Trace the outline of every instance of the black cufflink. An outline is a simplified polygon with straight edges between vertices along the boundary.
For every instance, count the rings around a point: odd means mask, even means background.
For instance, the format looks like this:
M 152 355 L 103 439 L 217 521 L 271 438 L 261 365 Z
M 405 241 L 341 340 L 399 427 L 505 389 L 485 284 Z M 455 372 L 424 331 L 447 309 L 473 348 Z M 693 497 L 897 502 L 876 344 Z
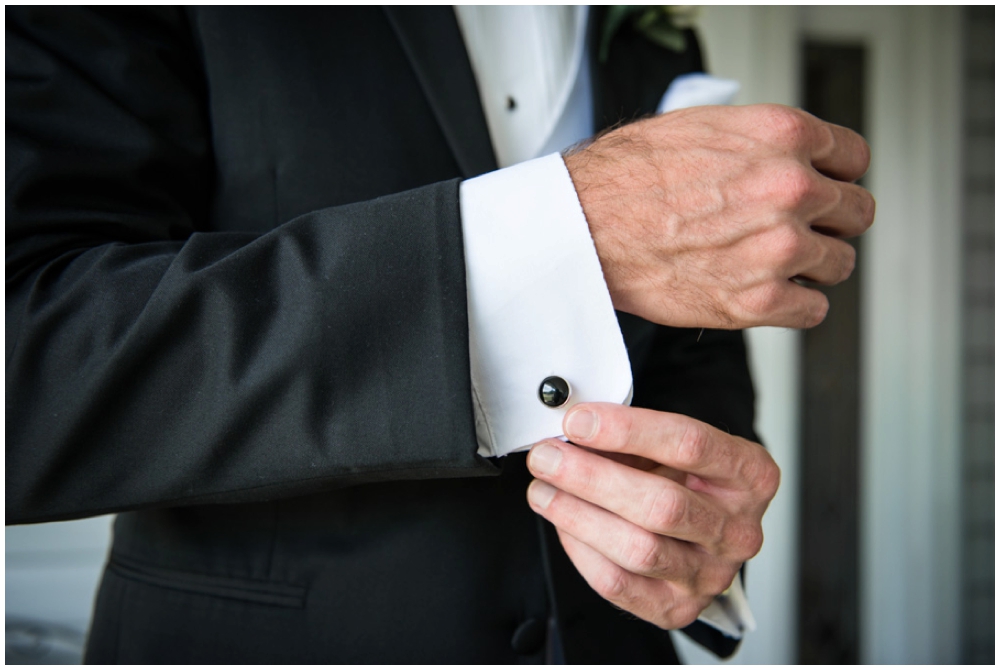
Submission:
M 544 379 L 541 384 L 538 392 L 541 402 L 546 406 L 554 408 L 564 405 L 568 400 L 571 394 L 571 389 L 568 383 L 560 377 L 556 376 L 551 376 Z

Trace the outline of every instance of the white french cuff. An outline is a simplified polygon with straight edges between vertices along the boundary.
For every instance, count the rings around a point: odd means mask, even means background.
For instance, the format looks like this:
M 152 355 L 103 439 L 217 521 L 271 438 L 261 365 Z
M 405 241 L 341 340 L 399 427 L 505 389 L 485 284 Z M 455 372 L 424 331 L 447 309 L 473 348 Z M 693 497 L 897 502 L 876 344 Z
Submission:
M 562 419 L 568 409 L 577 403 L 597 401 L 625 403 L 631 400 L 632 380 L 628 356 L 589 229 L 568 170 L 559 154 L 553 154 L 464 181 L 459 188 L 467 277 L 471 376 L 479 455 L 501 456 L 526 449 L 546 437 L 562 437 Z M 538 396 L 542 380 L 555 375 L 567 381 L 573 393 L 561 407 L 547 407 Z
M 756 629 L 756 624 L 743 589 L 741 576 L 738 572 L 730 587 L 714 599 L 712 603 L 700 614 L 698 620 L 717 629 L 727 636 L 734 639 L 741 639 L 745 633 L 752 632 Z

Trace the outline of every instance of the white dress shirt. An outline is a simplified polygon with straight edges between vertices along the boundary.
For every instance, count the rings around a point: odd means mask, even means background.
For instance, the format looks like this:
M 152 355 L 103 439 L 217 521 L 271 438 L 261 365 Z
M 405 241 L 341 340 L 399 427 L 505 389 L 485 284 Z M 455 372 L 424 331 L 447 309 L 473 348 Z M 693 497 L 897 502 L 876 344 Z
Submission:
M 542 438 L 562 436 L 562 418 L 571 406 L 586 401 L 628 402 L 632 383 L 628 356 L 585 217 L 566 167 L 557 153 L 537 158 L 544 150 L 558 150 L 592 135 L 590 91 L 585 54 L 587 8 L 567 6 L 460 6 L 455 10 L 468 50 L 500 170 L 462 183 L 460 193 L 469 301 L 471 375 L 480 455 L 500 456 L 526 449 Z M 565 379 L 573 390 L 568 403 L 553 409 L 541 403 L 537 389 L 544 378 L 554 375 Z M 553 136 L 564 145 L 550 148 Z
M 578 402 L 600 401 L 629 403 L 633 387 L 629 361 L 589 228 L 565 164 L 558 152 L 593 134 L 592 103 L 586 46 L 587 8 L 570 6 L 457 6 L 455 10 L 471 62 L 500 170 L 461 183 L 460 204 L 466 255 L 471 372 L 479 454 L 497 457 L 526 449 L 544 437 L 562 436 L 562 418 L 568 409 Z M 724 104 L 734 97 L 738 84 L 699 74 L 678 78 L 661 100 L 660 112 L 696 104 Z M 754 626 L 738 574 L 731 588 L 698 618 L 737 639 Z M 571 398 L 560 408 L 546 407 L 537 396 L 542 379 L 557 374 L 571 384 Z

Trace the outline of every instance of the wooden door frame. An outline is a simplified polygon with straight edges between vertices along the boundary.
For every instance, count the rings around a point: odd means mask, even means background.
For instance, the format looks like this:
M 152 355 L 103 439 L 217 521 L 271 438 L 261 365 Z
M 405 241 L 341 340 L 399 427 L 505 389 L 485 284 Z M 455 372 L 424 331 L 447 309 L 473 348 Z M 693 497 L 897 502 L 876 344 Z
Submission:
M 803 36 L 865 43 L 871 55 L 867 115 L 874 160 L 868 182 L 879 203 L 876 224 L 868 236 L 862 279 L 861 488 L 861 659 L 863 663 L 959 662 L 960 550 L 961 199 L 961 103 L 960 10 L 952 7 L 807 7 L 801 11 Z

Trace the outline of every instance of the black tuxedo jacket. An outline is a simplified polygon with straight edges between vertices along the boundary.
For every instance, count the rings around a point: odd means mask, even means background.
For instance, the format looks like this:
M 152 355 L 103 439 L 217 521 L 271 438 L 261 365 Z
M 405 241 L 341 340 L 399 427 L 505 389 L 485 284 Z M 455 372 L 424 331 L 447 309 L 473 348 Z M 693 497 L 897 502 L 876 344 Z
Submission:
M 111 555 L 97 602 L 87 659 L 104 662 L 540 661 L 556 635 L 569 661 L 667 662 L 676 659 L 667 633 L 618 611 L 594 594 L 523 500 L 528 477 L 522 455 L 493 461 L 477 457 L 469 377 L 465 280 L 457 184 L 496 166 L 470 66 L 451 9 L 310 8 L 62 9 L 6 8 L 7 118 L 6 223 L 6 523 L 39 522 L 118 512 Z M 620 315 L 635 376 L 635 404 L 688 414 L 751 438 L 753 401 L 741 334 L 672 330 Z M 600 126 L 650 111 L 675 74 L 701 68 L 696 44 L 681 56 L 656 48 L 625 27 L 614 40 L 608 64 L 593 63 Z M 697 624 L 688 630 L 721 654 L 735 645 Z

